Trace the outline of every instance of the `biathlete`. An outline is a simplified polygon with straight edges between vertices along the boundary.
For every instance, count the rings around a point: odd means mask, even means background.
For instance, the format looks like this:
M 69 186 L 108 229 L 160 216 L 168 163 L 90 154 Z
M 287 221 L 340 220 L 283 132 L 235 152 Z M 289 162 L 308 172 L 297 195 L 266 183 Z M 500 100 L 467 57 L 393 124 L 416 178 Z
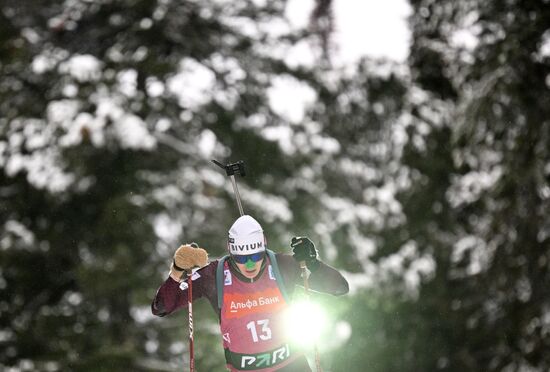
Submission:
M 219 316 L 221 333 L 227 368 L 231 371 L 256 371 L 304 372 L 312 371 L 303 353 L 293 347 L 285 332 L 284 313 L 289 304 L 295 285 L 303 285 L 299 263 L 304 260 L 310 273 L 309 284 L 311 290 L 334 295 L 342 295 L 348 293 L 348 283 L 338 271 L 319 260 L 314 244 L 307 237 L 296 237 L 292 239 L 293 254 L 275 253 L 268 249 L 262 227 L 253 217 L 245 215 L 237 219 L 229 230 L 227 246 L 229 255 L 208 263 L 205 249 L 183 245 L 176 250 L 167 280 L 160 286 L 152 303 L 152 314 L 162 317 L 186 307 L 188 303 L 186 276 L 194 266 L 202 267 L 192 275 L 193 284 L 192 301 L 205 296 Z

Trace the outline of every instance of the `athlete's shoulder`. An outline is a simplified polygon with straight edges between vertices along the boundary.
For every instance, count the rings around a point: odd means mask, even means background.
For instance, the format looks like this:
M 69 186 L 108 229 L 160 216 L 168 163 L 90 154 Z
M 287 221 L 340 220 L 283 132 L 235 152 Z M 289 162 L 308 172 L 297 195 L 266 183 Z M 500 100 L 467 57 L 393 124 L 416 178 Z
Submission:
M 292 254 L 284 252 L 275 252 L 275 257 L 279 266 L 285 269 L 289 268 L 293 268 L 297 266 L 298 265 L 294 258 L 293 258 Z
M 210 261 L 207 265 L 201 268 L 196 271 L 201 277 L 206 278 L 215 278 L 216 271 L 218 264 L 219 260 L 215 258 L 215 260 Z
M 281 257 L 292 258 L 292 253 L 287 251 L 273 251 L 272 249 L 272 251 L 277 257 Z

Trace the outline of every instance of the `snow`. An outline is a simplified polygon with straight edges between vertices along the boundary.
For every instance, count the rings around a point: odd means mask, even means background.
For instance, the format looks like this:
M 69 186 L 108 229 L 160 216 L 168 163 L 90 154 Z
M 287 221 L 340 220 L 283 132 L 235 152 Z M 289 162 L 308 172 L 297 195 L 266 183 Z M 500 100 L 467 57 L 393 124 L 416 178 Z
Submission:
M 396 252 L 383 257 L 380 261 L 376 263 L 370 260 L 371 254 L 375 253 L 374 242 L 367 246 L 363 252 L 358 249 L 357 254 L 360 259 L 359 261 L 362 265 L 363 272 L 359 273 L 341 272 L 350 285 L 350 294 L 353 295 L 364 289 L 383 289 L 387 286 L 397 286 L 400 291 L 405 295 L 414 298 L 418 295 L 420 287 L 423 281 L 431 280 L 435 272 L 436 264 L 434 258 L 428 254 L 424 254 L 419 251 L 415 241 L 408 241 Z M 399 282 L 398 278 L 401 278 L 401 285 Z
M 293 144 L 294 131 L 288 126 L 276 126 L 272 127 L 267 127 L 261 130 L 262 137 L 269 141 L 277 142 L 280 149 L 286 154 L 290 155 L 295 154 L 296 148 Z
M 288 223 L 292 220 L 293 216 L 292 212 L 288 206 L 288 202 L 286 198 L 266 194 L 260 191 L 251 189 L 241 184 L 239 187 L 239 191 L 243 200 L 246 200 L 247 204 L 259 213 L 267 223 L 272 223 L 277 220 Z M 226 185 L 226 191 L 233 194 L 232 185 Z
M 240 34 L 249 38 L 253 40 L 258 40 L 260 35 L 260 31 L 257 22 L 248 17 L 231 15 L 222 15 L 219 19 L 225 26 L 231 29 L 234 33 Z
M 62 89 L 62 93 L 65 97 L 70 98 L 74 98 L 78 93 L 78 86 L 74 84 L 68 83 L 67 85 L 66 83 Z
M 117 73 L 117 77 L 118 89 L 122 94 L 130 98 L 134 97 L 137 92 L 137 71 L 134 69 L 127 69 L 121 71 Z
M 247 73 L 241 66 L 239 62 L 236 58 L 232 57 L 228 57 L 223 55 L 219 53 L 214 53 L 205 64 L 210 64 L 212 69 L 218 73 L 224 75 L 224 81 L 229 85 L 234 85 L 247 77 Z
M 433 257 L 426 254 L 416 258 L 414 261 L 413 260 L 410 264 L 404 275 L 405 283 L 406 286 L 409 291 L 415 294 L 417 294 L 422 281 L 424 279 L 428 280 L 432 278 L 435 273 L 436 263 Z
M 310 138 L 305 134 L 301 132 L 295 132 L 292 127 L 286 126 L 288 127 L 269 127 L 262 130 L 262 135 L 267 139 L 273 141 L 277 141 L 278 145 L 282 152 L 288 155 L 294 155 L 297 153 L 309 153 L 312 149 L 310 143 Z
M 7 328 L 0 330 L 0 342 L 5 343 L 9 341 L 13 341 L 15 337 L 14 338 L 15 334 L 11 329 Z M 2 274 L 1 270 L 0 268 L 0 288 L 2 289 L 6 288 L 1 283 L 5 283 L 5 280 L 1 274 Z
M 393 277 L 403 277 L 406 290 L 409 295 L 417 296 L 419 287 L 423 279 L 429 279 L 435 272 L 435 260 L 430 255 L 424 254 L 420 255 L 416 242 L 410 240 L 400 248 L 398 252 L 389 255 L 380 260 L 377 275 L 378 280 L 383 283 L 386 281 L 391 282 Z
M 338 159 L 338 169 L 343 173 L 352 177 L 358 177 L 362 179 L 367 182 L 371 182 L 380 178 L 381 174 L 380 170 L 368 165 L 361 161 L 356 161 L 348 158 Z
M 34 73 L 40 75 L 51 70 L 55 67 L 55 61 L 54 61 L 50 58 L 49 58 L 44 55 L 39 55 L 35 56 L 31 64 L 31 68 L 33 72 Z
M 376 242 L 372 239 L 360 233 L 355 225 L 350 226 L 349 241 L 354 248 L 356 257 L 358 261 L 363 262 L 368 260 L 372 255 L 376 253 L 377 249 Z
M 463 18 L 460 22 L 460 27 L 459 27 L 451 33 L 450 40 L 450 45 L 455 48 L 459 48 L 464 49 L 469 52 L 473 51 L 479 43 L 479 35 L 481 34 L 482 28 L 478 23 L 479 19 L 479 13 L 476 11 L 471 11 L 463 17 Z
M 83 300 L 83 297 L 81 293 L 76 292 L 72 291 L 68 291 L 64 296 L 64 299 L 72 306 L 77 306 L 81 304 Z
M 262 137 L 269 141 L 277 143 L 282 152 L 288 155 L 296 154 L 296 152 L 303 153 L 309 153 L 316 150 L 320 153 L 331 155 L 338 153 L 341 149 L 340 143 L 332 137 L 318 135 L 314 133 L 317 126 L 315 122 L 307 122 L 300 128 L 305 129 L 306 133 L 297 131 L 297 123 L 292 123 L 292 126 L 282 122 L 279 126 L 265 126 L 265 116 L 261 114 L 250 116 L 247 120 L 241 120 L 240 125 L 251 128 L 260 128 L 259 132 Z
M 374 208 L 368 205 L 364 205 L 359 204 L 361 205 L 356 206 L 356 214 L 359 220 L 363 223 L 367 224 L 371 223 L 374 224 L 378 221 L 380 217 L 378 211 Z
M 171 119 L 167 118 L 160 118 L 156 123 L 155 127 L 155 131 L 160 132 L 165 132 L 169 130 L 172 126 L 172 122 Z
M 267 123 L 267 119 L 268 119 L 266 114 L 260 112 L 256 112 L 245 118 L 239 118 L 236 123 L 238 127 L 247 128 L 255 128 L 257 129 L 265 127 Z
M 526 277 L 522 277 L 517 280 L 515 288 L 516 295 L 519 300 L 524 303 L 528 302 L 531 298 L 533 290 L 530 282 L 528 278 Z
M 155 77 L 148 77 L 146 80 L 146 90 L 149 97 L 160 97 L 165 91 L 165 87 L 164 83 L 160 81 Z
M 31 151 L 37 150 L 45 147 L 49 145 L 53 140 L 53 129 L 50 127 L 44 127 L 44 122 L 40 120 L 27 120 L 24 128 L 23 129 L 23 136 L 19 137 L 15 136 L 21 140 L 24 136 L 25 142 L 24 146 L 26 150 Z M 19 148 L 22 144 L 22 141 L 18 146 Z
M 334 61 L 336 65 L 352 65 L 365 55 L 380 58 L 385 58 L 403 63 L 407 57 L 410 40 L 410 31 L 407 24 L 407 17 L 411 14 L 412 9 L 406 0 L 388 0 L 381 2 L 368 1 L 350 2 L 346 0 L 335 0 L 333 4 L 334 8 L 335 28 L 334 42 L 336 46 L 336 54 Z
M 45 189 L 53 193 L 61 192 L 74 182 L 74 176 L 65 172 L 62 168 L 60 150 L 54 146 L 54 137 L 55 125 L 47 125 L 46 121 L 35 119 L 27 119 L 25 120 L 14 120 L 10 122 L 7 142 L 3 142 L 1 148 L 0 164 L 8 176 L 12 177 L 21 172 L 25 173 L 29 183 L 40 189 Z
M 215 86 L 213 94 L 213 99 L 219 104 L 227 110 L 233 110 L 238 101 L 240 96 L 238 88 L 239 88 L 239 82 L 246 78 L 247 74 L 245 70 L 240 65 L 239 61 L 232 57 L 227 57 L 215 52 L 205 64 L 210 66 L 215 73 L 222 75 L 225 83 L 219 82 Z
M 261 32 L 267 34 L 269 38 L 273 41 L 281 42 L 281 40 L 277 40 L 282 36 L 288 35 L 292 30 L 289 24 L 286 20 L 279 18 L 274 18 L 267 21 L 262 21 L 258 23 L 258 27 Z
M 65 127 L 69 125 L 71 120 L 76 116 L 80 107 L 80 103 L 78 100 L 68 99 L 63 99 L 65 100 L 51 101 L 48 105 L 46 111 L 46 115 L 49 123 L 59 124 Z
M 27 155 L 14 154 L 8 162 L 6 169 L 6 173 L 11 176 L 20 171 L 26 171 L 28 182 L 40 189 L 46 189 L 53 193 L 57 193 L 65 191 L 69 185 L 73 183 L 76 178 L 72 175 L 64 172 L 59 166 L 61 157 L 57 150 L 50 148 L 40 151 L 36 151 L 31 154 Z
M 343 270 L 339 270 L 349 284 L 349 295 L 353 296 L 360 292 L 361 290 L 366 289 L 372 289 L 376 282 L 376 271 L 373 264 L 369 261 L 369 265 L 365 264 L 363 268 L 365 272 L 357 273 L 353 273 L 347 272 Z
M 83 138 L 84 133 L 86 133 L 91 142 L 97 147 L 103 146 L 105 141 L 104 132 L 105 120 L 101 118 L 97 118 L 88 113 L 83 112 L 78 114 L 76 118 L 68 125 L 65 125 L 67 131 L 65 135 L 61 136 L 59 140 L 59 145 L 63 147 L 68 147 L 75 146 L 81 143 Z
M 120 100 L 115 97 L 111 96 L 108 92 L 99 91 L 92 97 L 92 101 L 96 104 L 96 109 L 95 113 L 98 118 L 109 119 L 114 122 L 118 121 L 124 114 L 125 110 L 121 106 Z
M 548 31 L 545 31 L 541 38 L 541 40 L 539 50 L 537 54 L 542 58 L 545 58 L 550 57 L 550 30 L 546 30 Z
M 180 63 L 179 71 L 176 75 L 168 79 L 167 83 L 169 92 L 175 95 L 178 99 L 181 107 L 187 109 L 194 111 L 198 109 L 199 107 L 208 103 L 212 100 L 212 91 L 215 85 L 215 76 L 212 70 L 195 60 L 190 58 L 184 58 Z
M 306 111 L 317 99 L 317 94 L 310 86 L 289 75 L 274 76 L 271 81 L 271 85 L 267 90 L 268 101 L 272 111 L 291 123 L 297 124 L 304 120 Z
M 461 29 L 456 31 L 451 35 L 450 42 L 451 45 L 456 48 L 463 48 L 469 51 L 471 51 L 475 49 L 479 43 L 479 39 L 477 35 L 477 31 L 470 29 Z
M 213 156 L 216 146 L 218 142 L 215 133 L 208 129 L 204 129 L 199 136 L 197 146 L 199 152 L 204 158 L 209 159 Z
M 225 109 L 229 111 L 233 110 L 238 102 L 240 97 L 240 95 L 238 91 L 230 86 L 225 88 L 219 86 L 215 89 L 213 98 L 216 102 Z
M 344 198 L 325 196 L 321 202 L 333 217 L 333 222 L 339 225 L 347 224 L 356 225 L 363 223 L 364 224 L 369 224 L 376 228 L 381 228 L 383 225 L 383 213 L 380 213 L 380 208 L 375 209 L 368 204 L 359 204 Z
M 163 213 L 156 216 L 153 221 L 153 227 L 156 234 L 162 241 L 170 245 L 176 245 L 178 239 L 181 235 L 183 230 L 181 225 L 179 221 L 166 213 Z
M 175 342 L 170 345 L 169 350 L 172 355 L 182 355 L 182 354 L 186 349 L 187 348 L 186 343 L 179 341 L 177 342 Z
M 103 63 L 94 56 L 86 54 L 87 55 L 77 55 L 79 54 L 71 56 L 68 61 L 61 63 L 59 67 L 59 72 L 63 74 L 68 74 L 80 82 L 87 82 L 99 80 Z
M 168 211 L 172 207 L 181 203 L 184 199 L 183 191 L 175 185 L 165 185 L 167 186 L 160 187 L 155 189 L 152 194 L 154 201 L 159 203 L 165 207 Z
M 106 322 L 111 318 L 111 314 L 109 310 L 105 307 L 100 309 L 99 310 L 97 313 L 97 318 L 102 322 Z
M 8 147 L 7 143 L 5 142 L 0 141 L 0 167 L 5 167 L 8 154 L 7 155 L 6 151 Z
M 550 336 L 550 306 L 546 305 L 544 305 L 542 311 L 542 315 L 541 313 L 540 321 L 542 326 L 541 333 L 543 337 L 546 336 Z
M 94 146 L 100 147 L 104 145 L 107 136 L 112 135 L 120 144 L 122 148 L 150 150 L 156 147 L 156 139 L 150 132 L 146 123 L 138 116 L 126 111 L 123 107 L 126 99 L 123 95 L 110 93 L 104 86 L 99 86 L 96 92 L 91 96 L 90 101 L 96 105 L 95 113 L 79 112 L 80 104 L 77 100 L 68 99 L 50 102 L 47 111 L 48 121 L 55 126 L 59 126 L 66 133 L 58 140 L 61 147 L 75 146 L 81 143 L 84 135 L 88 137 Z M 135 76 L 132 70 L 127 70 L 123 73 L 118 75 L 119 81 L 119 87 L 124 95 L 131 96 L 135 94 L 132 87 Z M 107 126 L 108 121 L 113 123 Z
M 452 180 L 452 184 L 446 193 L 447 199 L 453 207 L 472 203 L 478 200 L 483 193 L 493 188 L 493 187 L 499 180 L 503 172 L 501 166 L 495 165 L 490 170 L 472 171 L 460 176 L 454 176 Z
M 295 29 L 304 29 L 309 25 L 310 15 L 315 6 L 315 0 L 288 0 L 285 9 L 285 16 L 288 20 L 291 26 Z
M 6 234 L 11 234 L 18 239 L 20 239 L 24 245 L 29 246 L 33 245 L 36 241 L 34 233 L 25 226 L 25 225 L 18 221 L 14 220 L 8 220 L 4 225 L 4 230 Z M 13 243 L 6 245 L 3 238 L 1 246 L 2 250 L 7 249 L 11 247 Z
M 318 53 L 310 40 L 303 40 L 294 44 L 285 50 L 284 54 L 283 59 L 287 66 L 293 69 L 302 68 L 312 69 L 319 62 Z
M 58 66 L 59 72 L 70 76 L 62 90 L 66 99 L 51 102 L 46 111 L 47 122 L 39 122 L 42 129 L 27 133 L 10 134 L 10 144 L 0 143 L 1 163 L 11 175 L 24 171 L 35 186 L 58 192 L 75 183 L 74 176 L 65 172 L 59 149 L 81 144 L 86 136 L 96 148 L 104 146 L 107 140 L 114 138 L 122 148 L 151 150 L 156 148 L 158 134 L 167 135 L 174 123 L 166 117 L 149 123 L 130 111 L 137 95 L 137 71 L 131 68 L 117 72 L 115 88 L 99 84 L 90 97 L 90 103 L 97 108 L 94 112 L 85 112 L 86 104 L 76 99 L 80 83 L 100 81 L 104 64 L 92 55 L 65 55 L 61 61 L 58 54 L 36 56 L 31 65 L 34 74 L 44 74 Z M 240 120 L 238 124 L 255 130 L 265 138 L 276 143 L 287 154 L 317 150 L 323 155 L 334 155 L 343 150 L 336 139 L 322 134 L 322 126 L 308 118 L 308 111 L 317 101 L 317 93 L 311 86 L 288 75 L 274 76 L 265 71 L 259 81 L 270 85 L 266 93 L 269 106 L 282 120 L 273 124 L 267 112 L 258 112 Z M 337 44 L 336 65 L 350 65 L 365 55 L 390 58 L 400 62 L 406 57 L 409 38 L 405 18 L 410 10 L 404 0 L 389 0 L 383 4 L 353 3 L 335 0 L 336 32 L 333 40 Z M 183 126 L 192 120 L 200 109 L 214 100 L 227 109 L 232 109 L 238 101 L 240 85 L 248 73 L 237 59 L 218 53 L 203 61 L 183 57 L 176 73 L 166 79 L 162 77 L 148 77 L 145 84 L 148 96 L 154 98 L 170 94 L 178 99 Z M 365 274 L 346 274 L 355 290 L 362 286 L 377 284 L 378 269 L 369 259 L 377 250 L 376 242 L 359 229 L 360 225 L 382 226 L 388 215 L 401 213 L 401 205 L 394 199 L 399 186 L 387 183 L 381 187 L 365 190 L 365 201 L 359 204 L 344 198 L 325 198 L 327 213 L 325 218 L 336 226 L 316 225 L 326 243 L 326 257 L 333 260 L 339 254 L 329 235 L 344 224 L 351 225 L 350 242 L 358 257 L 364 260 Z M 293 44 L 276 40 L 280 36 L 308 27 L 310 13 L 316 3 L 312 0 L 291 0 L 286 3 L 285 18 L 259 23 L 234 14 L 244 14 L 239 6 L 227 0 L 208 2 L 205 7 L 221 6 L 228 11 L 222 21 L 257 41 L 266 34 L 265 46 L 259 52 L 276 56 L 292 68 L 315 68 L 318 61 L 313 38 Z M 415 288 L 433 269 L 433 261 L 415 251 L 404 249 L 383 263 L 383 269 L 393 273 L 401 272 L 408 287 Z M 274 221 L 291 222 L 293 216 L 285 196 L 273 196 L 239 185 L 243 199 L 269 223 Z M 176 145 L 188 147 L 187 155 L 208 159 L 226 151 L 211 130 L 203 129 L 192 147 L 182 140 Z M 155 216 L 154 229 L 161 240 L 172 241 L 182 234 L 181 220 L 167 214 Z M 373 167 L 347 159 L 341 163 L 341 170 L 368 183 L 379 179 L 382 173 Z M 231 186 L 223 175 L 213 170 L 203 169 L 193 172 L 195 178 L 190 187 L 202 188 L 202 182 L 218 187 L 225 187 L 227 192 L 233 194 Z M 179 184 L 157 189 L 153 196 L 168 208 L 187 200 Z M 319 191 L 324 187 L 315 174 L 319 169 L 309 169 L 311 175 L 299 181 L 305 189 Z M 368 67 L 382 78 L 395 72 L 395 66 L 390 64 L 373 64 Z M 409 139 L 403 126 L 392 132 L 394 144 L 403 145 Z M 192 194 L 192 203 L 203 206 L 217 203 L 215 198 Z M 121 48 L 114 45 L 107 53 L 113 62 L 122 62 Z M 368 104 L 365 95 L 358 91 L 349 95 L 356 102 Z M 349 324 L 340 324 L 342 338 L 350 336 Z M 24 144 L 33 151 L 31 155 L 23 155 L 18 149 Z M 136 21 L 144 28 L 152 27 L 150 18 Z M 51 134 L 60 128 L 63 133 L 56 144 Z M 134 56 L 138 61 L 148 53 L 143 47 Z M 161 3 L 153 17 L 157 21 L 163 17 Z M 382 115 L 384 109 L 382 103 L 374 103 L 373 109 Z M 390 148 L 371 146 L 384 156 Z M 203 9 L 201 16 L 212 17 L 212 11 Z M 267 0 L 252 0 L 257 5 L 265 5 Z M 340 72 L 331 77 L 337 82 Z M 425 125 L 424 135 L 431 129 Z M 393 9 L 399 9 L 397 13 L 389 13 Z
M 25 27 L 24 29 L 23 27 L 21 34 L 29 43 L 34 44 L 35 44 L 41 41 L 41 37 L 34 29 L 29 27 Z
M 147 340 L 145 343 L 145 348 L 148 354 L 149 353 L 154 353 L 158 350 L 159 344 L 160 343 L 156 340 Z M 158 368 L 151 368 L 156 370 Z M 149 311 L 150 313 L 150 310 Z
M 114 123 L 115 133 L 123 149 L 124 148 L 150 150 L 156 147 L 156 139 L 148 131 L 146 123 L 138 116 L 130 114 L 124 114 L 121 119 Z
M 381 2 L 364 1 L 360 2 L 352 2 L 345 0 L 336 0 L 332 2 L 334 19 L 334 32 L 331 36 L 333 60 L 332 61 L 335 68 L 350 67 L 354 65 L 362 58 L 366 56 L 387 59 L 398 62 L 403 62 L 407 58 L 411 38 L 407 20 L 412 10 L 407 0 L 392 0 Z M 312 11 L 315 6 L 315 0 L 289 0 L 285 9 L 285 16 L 294 31 L 308 28 Z M 319 56 L 312 46 L 316 42 L 312 39 L 303 41 L 296 45 L 289 51 L 284 52 L 284 60 L 291 67 L 305 66 L 310 68 L 314 66 Z
M 332 155 L 337 154 L 341 149 L 340 143 L 336 139 L 325 136 L 316 135 L 308 136 L 310 140 L 311 144 L 311 148 L 315 150 L 319 150 L 320 152 Z
M 363 197 L 367 205 L 375 205 L 378 212 L 383 215 L 401 215 L 402 211 L 402 206 L 396 199 L 396 195 L 398 191 L 397 184 L 389 181 L 377 188 L 369 188 L 364 190 Z
M 473 235 L 468 235 L 463 237 L 454 244 L 451 256 L 451 260 L 455 265 L 464 260 L 466 254 L 468 254 L 468 258 L 465 273 L 467 275 L 476 275 L 484 270 L 489 262 L 491 257 L 490 252 L 485 241 Z
M 221 172 L 217 170 L 214 170 L 210 168 L 204 168 L 200 170 L 200 176 L 203 181 L 215 187 L 219 188 L 223 188 L 227 181 L 226 176 Z

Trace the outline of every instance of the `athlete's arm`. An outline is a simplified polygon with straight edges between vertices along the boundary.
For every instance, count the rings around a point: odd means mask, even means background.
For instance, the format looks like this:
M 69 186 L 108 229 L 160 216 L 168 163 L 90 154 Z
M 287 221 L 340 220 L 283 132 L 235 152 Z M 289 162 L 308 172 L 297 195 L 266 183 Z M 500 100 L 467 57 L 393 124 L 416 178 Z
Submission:
M 349 290 L 349 286 L 346 280 L 337 270 L 321 261 L 320 260 L 318 265 L 314 272 L 309 276 L 309 285 L 312 290 L 337 296 L 346 294 Z M 295 285 L 303 286 L 303 279 L 301 276 L 301 270 L 298 262 L 289 254 L 277 253 L 277 261 L 288 291 Z
M 346 279 L 334 268 L 319 260 L 319 267 L 309 276 L 309 285 L 312 290 L 330 294 L 337 296 L 343 295 L 349 293 L 349 285 Z
M 169 276 L 157 291 L 151 306 L 152 313 L 157 316 L 163 317 L 188 306 L 188 292 L 186 280 L 180 283 Z M 206 266 L 198 270 L 194 274 L 192 293 L 193 301 L 202 297 L 207 297 L 214 308 L 217 300 L 216 294 L 215 273 L 217 265 L 217 261 L 213 261 Z

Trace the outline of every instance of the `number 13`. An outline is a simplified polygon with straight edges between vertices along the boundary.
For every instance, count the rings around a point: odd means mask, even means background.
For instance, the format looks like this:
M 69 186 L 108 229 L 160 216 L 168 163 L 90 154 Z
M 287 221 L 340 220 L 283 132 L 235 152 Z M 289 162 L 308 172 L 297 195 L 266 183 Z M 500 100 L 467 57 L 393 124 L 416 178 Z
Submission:
M 268 319 L 261 319 L 263 320 L 253 321 L 249 322 L 246 326 L 250 331 L 252 336 L 253 342 L 257 342 L 260 340 L 265 341 L 271 339 L 272 335 L 271 329 L 268 327 L 269 321 Z M 261 333 L 258 337 L 257 327 L 261 327 Z

